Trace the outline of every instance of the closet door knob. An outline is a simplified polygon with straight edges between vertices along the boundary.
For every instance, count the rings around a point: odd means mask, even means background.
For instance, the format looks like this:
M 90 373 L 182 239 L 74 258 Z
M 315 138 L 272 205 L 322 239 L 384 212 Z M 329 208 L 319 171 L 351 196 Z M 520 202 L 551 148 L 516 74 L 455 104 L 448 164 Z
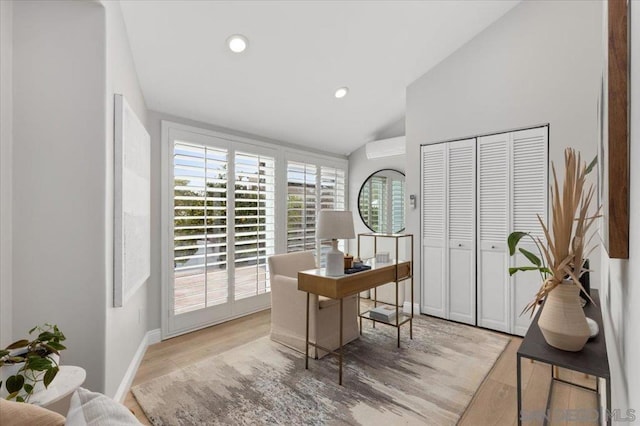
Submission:
M 496 248 L 493 244 L 491 247 L 491 249 L 495 249 Z
M 460 243 L 459 242 L 458 247 L 462 247 L 462 243 Z

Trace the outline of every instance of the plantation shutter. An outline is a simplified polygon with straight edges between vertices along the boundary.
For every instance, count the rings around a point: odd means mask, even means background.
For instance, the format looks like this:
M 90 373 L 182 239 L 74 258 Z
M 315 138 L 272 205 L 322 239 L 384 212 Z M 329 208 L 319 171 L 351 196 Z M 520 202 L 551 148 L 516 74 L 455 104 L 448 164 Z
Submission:
M 387 232 L 384 226 L 387 222 L 387 184 L 388 178 L 383 176 L 374 176 L 369 180 L 370 194 L 373 201 L 370 206 L 370 223 L 372 228 L 377 232 Z
M 320 209 L 325 209 L 344 210 L 345 206 L 345 170 L 337 168 L 322 166 L 321 168 L 320 181 L 321 190 Z
M 174 286 L 183 290 L 175 293 L 175 315 L 226 302 L 228 297 L 227 284 L 228 280 L 227 267 L 227 205 L 227 150 L 180 142 L 175 142 L 173 155 L 174 177 Z M 214 286 L 213 282 L 224 282 L 222 286 Z
M 327 209 L 344 210 L 346 203 L 346 170 L 341 168 L 296 161 L 287 161 L 287 252 L 314 250 L 317 256 L 321 254 L 320 247 L 324 251 L 328 250 L 328 241 L 316 242 L 316 219 L 321 209 Z M 342 251 L 344 245 L 344 240 L 339 240 L 339 246 Z M 322 255 L 319 262 L 321 266 L 325 263 Z
M 402 181 L 393 179 L 392 182 L 392 192 L 391 196 L 392 200 L 391 207 L 392 205 L 392 210 L 391 214 L 392 220 L 392 227 L 391 231 L 396 233 L 402 231 L 404 228 L 405 204 L 404 199 L 404 184 Z
M 309 164 L 289 161 L 287 167 L 287 252 L 291 252 L 311 250 L 315 250 L 316 246 L 315 235 L 316 211 L 316 185 L 318 170 L 317 166 Z
M 242 152 L 236 152 L 234 166 L 235 183 L 234 192 L 234 253 L 235 275 L 235 296 L 236 300 L 264 293 L 269 290 L 268 274 L 266 270 L 267 257 L 275 253 L 275 159 L 272 157 Z

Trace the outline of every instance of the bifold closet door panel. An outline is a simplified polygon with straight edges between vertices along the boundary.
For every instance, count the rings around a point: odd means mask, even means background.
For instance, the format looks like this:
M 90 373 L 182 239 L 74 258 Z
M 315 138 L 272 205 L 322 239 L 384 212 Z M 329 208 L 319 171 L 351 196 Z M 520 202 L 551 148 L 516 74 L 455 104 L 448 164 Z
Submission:
M 509 158 L 510 134 L 506 133 L 478 138 L 477 150 L 478 162 L 478 195 L 477 199 L 478 215 L 478 265 L 477 269 L 478 313 L 478 325 L 503 332 L 510 332 L 510 300 L 509 283 L 507 270 L 509 266 L 507 240 L 509 225 L 509 214 L 510 162 Z
M 513 132 L 512 137 L 511 161 L 512 165 L 511 179 L 512 183 L 512 231 L 519 231 L 530 232 L 535 238 L 539 238 L 544 242 L 544 235 L 537 217 L 538 215 L 548 224 L 548 197 L 548 127 L 537 128 Z M 520 315 L 523 308 L 534 296 L 541 283 L 541 276 L 534 271 L 516 273 L 511 279 L 511 302 L 512 306 L 511 333 L 522 336 L 526 333 L 531 321 L 530 315 Z M 511 258 L 512 266 L 529 264 L 523 255 L 519 254 Z M 537 247 L 524 240 L 520 246 L 532 252 L 537 254 Z
M 475 187 L 476 179 L 475 138 L 447 143 L 448 172 L 447 181 L 447 192 L 448 268 L 448 297 L 449 319 L 473 325 L 476 325 L 476 255 L 475 244 L 476 226 Z
M 445 144 L 422 146 L 422 168 L 421 172 L 422 184 L 422 251 L 423 255 L 421 296 L 422 300 L 422 312 L 427 314 L 444 318 L 448 318 L 445 284 L 447 279 L 445 266 L 446 258 L 446 157 L 446 148 Z

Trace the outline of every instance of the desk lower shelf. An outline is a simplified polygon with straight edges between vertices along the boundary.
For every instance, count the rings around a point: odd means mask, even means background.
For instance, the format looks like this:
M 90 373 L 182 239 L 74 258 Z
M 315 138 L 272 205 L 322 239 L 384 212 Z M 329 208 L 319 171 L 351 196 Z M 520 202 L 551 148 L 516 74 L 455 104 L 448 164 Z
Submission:
M 375 317 L 371 317 L 371 311 L 367 310 L 359 315 L 361 318 L 370 320 L 379 323 L 381 323 L 396 327 L 399 327 L 404 324 L 411 320 L 411 316 L 412 315 L 400 312 L 397 319 L 398 320 L 396 324 L 396 317 L 391 320 L 385 320 Z

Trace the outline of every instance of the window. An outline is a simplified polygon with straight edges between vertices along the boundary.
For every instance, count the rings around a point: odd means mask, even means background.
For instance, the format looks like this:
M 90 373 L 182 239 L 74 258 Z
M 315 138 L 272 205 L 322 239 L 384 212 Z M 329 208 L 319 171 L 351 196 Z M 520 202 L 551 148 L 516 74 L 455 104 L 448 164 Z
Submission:
M 174 313 L 178 314 L 225 303 L 229 300 L 229 290 L 233 287 L 233 297 L 237 300 L 268 292 L 270 288 L 266 269 L 267 257 L 275 253 L 275 158 L 244 152 L 235 152 L 231 177 L 228 150 L 177 141 L 174 146 Z M 233 210 L 226 208 L 229 195 L 233 203 Z M 229 270 L 229 260 L 233 258 L 233 270 Z M 230 253 L 228 243 L 233 240 Z M 229 222 L 234 224 L 232 230 L 228 226 Z
M 260 141 L 165 121 L 162 121 L 162 251 L 163 269 L 162 326 L 163 336 L 172 336 L 270 307 L 268 257 L 276 253 L 310 250 L 319 255 L 324 244 L 316 242 L 316 219 L 320 208 L 344 209 L 346 204 L 345 184 L 347 164 L 345 160 L 312 154 Z
M 328 241 L 321 241 L 319 246 L 315 239 L 316 229 L 316 220 L 318 213 L 321 209 L 329 209 L 344 210 L 346 197 L 345 192 L 345 169 L 341 168 L 294 161 L 287 161 L 287 252 L 315 250 L 316 256 L 329 250 Z M 344 240 L 339 241 L 340 250 L 344 250 Z M 324 263 L 324 257 L 321 257 L 321 262 Z
M 404 189 L 405 186 L 403 181 L 395 179 L 391 181 L 391 198 L 392 196 L 391 209 L 392 223 L 391 232 L 399 232 L 405 228 L 404 221 L 405 214 Z
M 290 161 L 287 165 L 287 252 L 303 251 L 316 249 L 315 231 L 316 205 L 317 166 L 310 164 L 299 163 Z
M 245 153 L 236 153 L 235 160 L 235 222 L 234 233 L 235 241 L 234 245 L 235 263 L 235 296 L 236 300 L 268 292 L 270 288 L 266 269 L 267 257 L 275 253 L 275 158 Z
M 175 314 L 178 314 L 226 302 L 228 297 L 227 252 L 227 151 L 223 149 L 216 149 L 177 141 L 174 145 L 174 293 Z

